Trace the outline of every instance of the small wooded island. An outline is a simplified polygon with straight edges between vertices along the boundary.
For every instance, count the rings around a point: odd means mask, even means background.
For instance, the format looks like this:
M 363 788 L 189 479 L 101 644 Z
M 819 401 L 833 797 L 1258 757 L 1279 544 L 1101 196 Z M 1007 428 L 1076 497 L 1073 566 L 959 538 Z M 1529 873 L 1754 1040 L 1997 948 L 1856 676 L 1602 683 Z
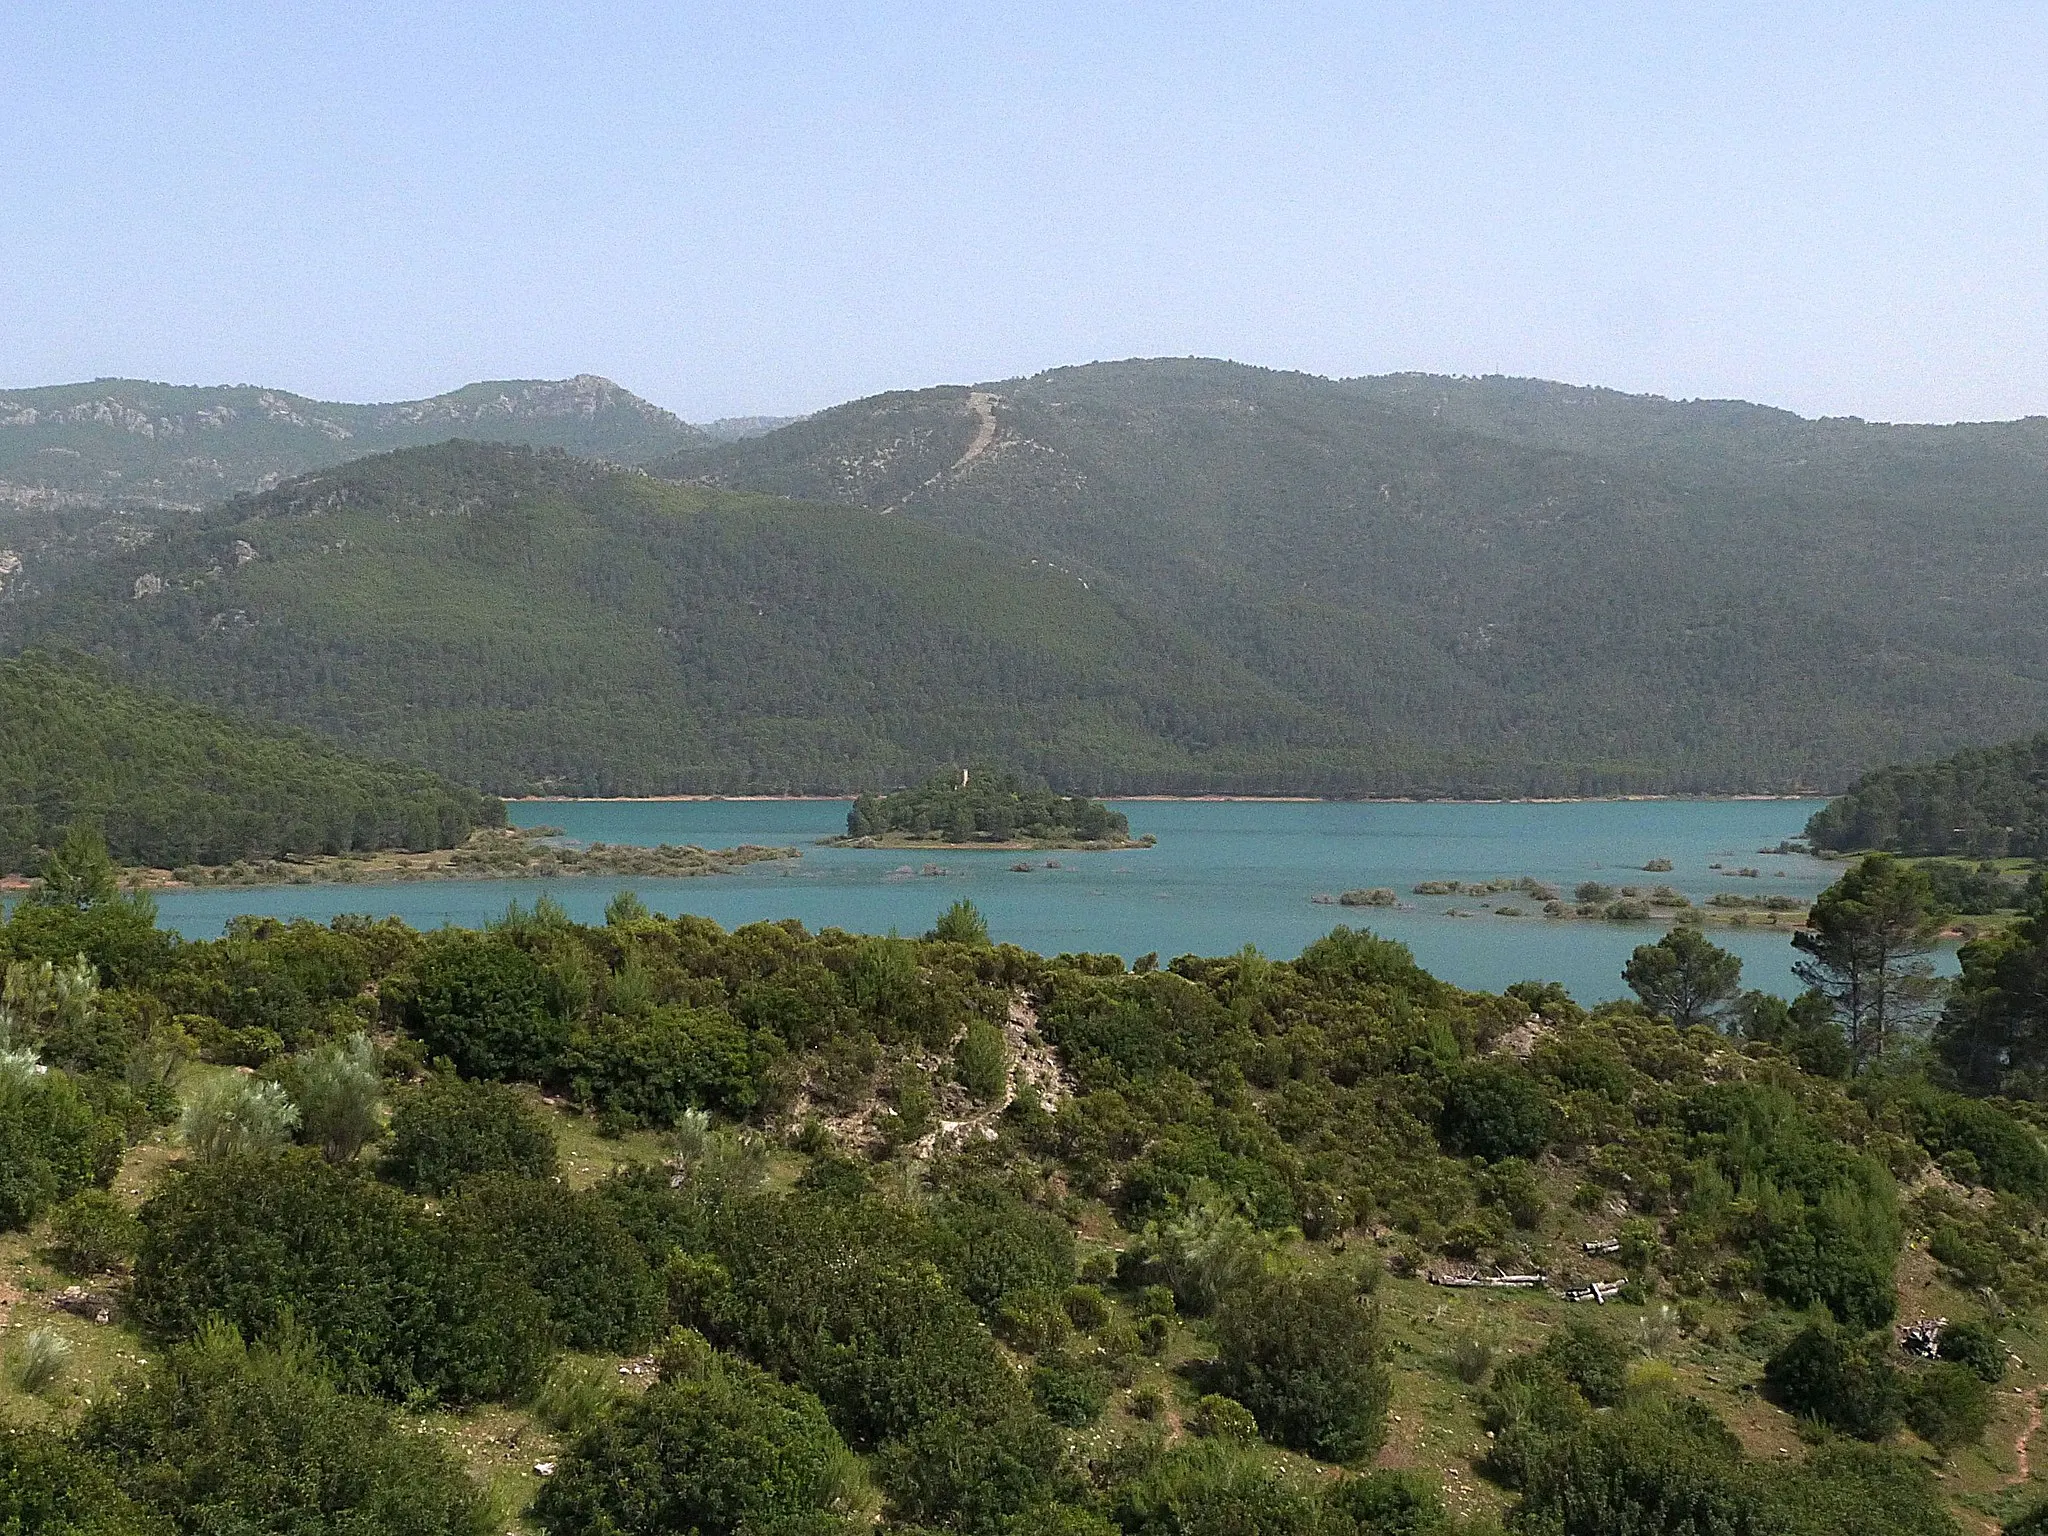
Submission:
M 1112 849 L 1152 846 L 1154 837 L 1131 838 L 1127 817 L 1099 802 L 1032 785 L 1012 773 L 963 770 L 929 779 L 924 785 L 883 795 L 863 794 L 849 811 L 845 837 L 826 840 L 842 846 L 877 847 L 881 846 Z

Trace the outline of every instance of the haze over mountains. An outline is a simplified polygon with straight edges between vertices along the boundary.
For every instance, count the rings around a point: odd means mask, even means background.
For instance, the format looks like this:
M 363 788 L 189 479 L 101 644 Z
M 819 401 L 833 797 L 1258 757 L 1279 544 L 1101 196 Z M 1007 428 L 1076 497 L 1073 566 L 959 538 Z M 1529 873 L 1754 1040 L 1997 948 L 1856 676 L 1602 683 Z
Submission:
M 1023 380 L 885 394 L 779 426 L 757 419 L 706 433 L 604 381 L 474 386 L 414 407 L 322 407 L 267 391 L 156 391 L 148 433 L 96 415 L 92 385 L 0 396 L 0 478 L 43 499 L 157 500 L 122 536 L 31 550 L 0 591 L 0 636 L 95 650 L 193 698 L 293 722 L 505 792 L 536 786 L 619 792 L 858 788 L 910 779 L 942 761 L 995 757 L 1088 790 L 1520 794 L 1835 789 L 1866 767 L 2036 730 L 2048 710 L 2048 421 L 1897 428 L 1507 379 L 1325 379 L 1195 359 L 1064 368 Z M 684 487 L 509 448 L 428 448 L 325 469 L 369 450 L 454 436 L 498 438 L 647 466 Z M 239 476 L 243 487 L 301 467 L 314 472 L 201 513 L 176 509 Z

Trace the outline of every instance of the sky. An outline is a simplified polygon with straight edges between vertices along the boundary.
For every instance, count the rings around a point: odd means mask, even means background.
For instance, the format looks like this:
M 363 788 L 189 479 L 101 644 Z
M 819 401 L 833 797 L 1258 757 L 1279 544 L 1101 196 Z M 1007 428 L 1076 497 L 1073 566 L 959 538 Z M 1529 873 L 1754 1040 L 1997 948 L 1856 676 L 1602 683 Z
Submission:
M 2048 5 L 2014 4 L 1368 4 L 675 4 L 81 3 L 0 5 L 0 388 L 105 376 L 267 384 L 330 400 L 414 399 L 478 379 L 601 373 L 691 419 L 802 412 L 885 389 L 996 379 L 1102 358 L 1203 354 L 1336 376 L 1405 370 L 1533 375 L 1681 397 L 1743 397 L 1817 414 L 1931 422 L 2048 413 Z

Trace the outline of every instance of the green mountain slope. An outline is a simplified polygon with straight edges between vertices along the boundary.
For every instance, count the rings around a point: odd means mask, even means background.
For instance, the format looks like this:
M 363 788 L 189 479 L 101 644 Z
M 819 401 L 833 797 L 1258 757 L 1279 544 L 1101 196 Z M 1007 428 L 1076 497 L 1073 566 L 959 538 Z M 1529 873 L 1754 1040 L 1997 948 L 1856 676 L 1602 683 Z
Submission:
M 0 662 L 0 875 L 27 872 L 81 815 L 103 824 L 110 850 L 118 861 L 160 866 L 395 847 L 423 849 L 455 846 L 477 826 L 503 824 L 503 805 L 414 768 L 357 758 L 300 733 L 251 728 L 213 711 L 122 685 L 82 659 L 32 654 Z
M 1467 782 L 1526 793 L 1778 789 L 1837 785 L 1874 764 L 2010 735 L 2048 714 L 2048 670 L 2039 645 L 2048 567 L 2048 492 L 2042 423 L 1931 430 L 1813 422 L 1741 404 L 1682 405 L 1546 385 L 1463 389 L 1464 380 L 1331 380 L 1210 361 L 1096 364 L 983 387 L 930 389 L 851 403 L 747 442 L 703 445 L 658 463 L 659 472 L 686 482 L 835 500 L 929 523 L 1074 572 L 1111 596 L 1191 625 L 1268 684 L 1332 718 L 1411 731 L 1421 748 L 1460 760 Z
M 680 449 L 700 438 L 696 428 L 603 378 L 581 375 L 564 381 L 484 381 L 426 400 L 369 405 L 326 402 L 255 386 L 196 387 L 117 379 L 0 392 L 0 512 L 134 506 L 186 509 L 347 459 L 459 437 L 551 447 L 631 463 Z
M 364 751 L 403 758 L 501 792 L 541 787 L 602 793 L 858 789 L 914 780 L 949 760 L 1002 761 L 1074 788 L 1330 787 L 1435 770 L 1388 734 L 1320 716 L 1220 653 L 1188 625 L 1114 603 L 1071 574 L 909 521 L 840 508 L 690 489 L 548 453 L 460 442 L 353 462 L 208 511 L 141 548 L 73 566 L 45 595 L 0 607 L 0 632 L 15 642 L 65 644 L 99 652 L 190 698 L 319 730 Z

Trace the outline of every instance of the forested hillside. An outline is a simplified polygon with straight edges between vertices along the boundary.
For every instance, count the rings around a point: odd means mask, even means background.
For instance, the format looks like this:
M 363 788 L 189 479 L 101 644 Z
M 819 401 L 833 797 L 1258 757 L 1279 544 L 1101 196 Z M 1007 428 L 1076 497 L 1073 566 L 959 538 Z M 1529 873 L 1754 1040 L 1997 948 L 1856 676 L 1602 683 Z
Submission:
M 1985 749 L 1965 750 L 1938 761 L 1884 767 L 1862 777 L 1811 819 L 1806 833 L 1818 848 L 1842 851 L 1881 849 L 1912 855 L 1958 854 L 1981 858 L 2048 856 L 2048 733 Z
M 1000 761 L 1079 790 L 1356 783 L 1415 771 L 1399 749 L 1353 721 L 1322 719 L 1167 616 L 1111 601 L 1073 576 L 910 521 L 850 509 L 679 488 L 556 454 L 459 442 L 354 462 L 206 512 L 137 550 L 73 567 L 49 594 L 0 607 L 0 625 L 13 642 L 60 643 L 105 655 L 140 678 L 239 713 L 309 727 L 361 751 L 406 759 L 501 793 L 537 788 L 593 793 L 860 789 L 918 781 L 947 761 Z
M 1070 570 L 1103 592 L 1190 623 L 1270 685 L 1337 719 L 1413 726 L 1419 745 L 1457 758 L 1464 783 L 1514 792 L 1832 788 L 1876 764 L 2006 737 L 2048 716 L 2048 685 L 2038 667 L 2048 549 L 2048 423 L 1910 429 L 1811 421 L 1735 402 L 1679 404 L 1519 381 L 1329 380 L 1199 360 L 1100 364 L 984 386 L 890 394 L 836 408 L 757 439 L 691 450 L 659 465 L 676 479 L 885 509 Z
M 459 845 L 475 827 L 503 824 L 503 804 L 418 769 L 349 755 L 302 733 L 255 727 L 172 698 L 124 686 L 90 663 L 34 654 L 0 661 L 0 875 L 31 872 L 71 825 L 82 820 L 101 827 L 117 860 L 142 865 L 220 864 L 246 858 L 392 848 L 429 849 Z
M 238 919 L 219 940 L 181 943 L 129 900 L 43 893 L 0 922 L 9 1029 L 0 1071 L 0 1251 L 12 1288 L 0 1407 L 0 1523 L 49 1536 L 380 1531 L 412 1536 L 747 1536 L 1491 1536 L 1942 1536 L 2042 1528 L 2026 1446 L 2048 1371 L 2037 1318 L 2048 1289 L 2048 1164 L 2038 1105 L 1964 1096 L 1931 1081 L 1926 1057 L 1857 1055 L 1853 1004 L 1736 995 L 1738 965 L 1691 932 L 1638 949 L 1627 976 L 1642 999 L 1585 1012 L 1553 984 L 1468 994 L 1429 976 L 1400 945 L 1339 927 L 1294 958 L 1041 956 L 998 943 L 964 902 L 920 940 L 656 916 L 626 893 L 590 928 L 543 900 L 479 930 Z M 1855 872 L 1864 886 L 1914 878 L 1882 858 Z M 2012 952 L 2038 966 L 2047 938 L 2033 931 Z
M 583 375 L 562 381 L 482 381 L 430 399 L 373 405 L 320 401 L 257 386 L 181 386 L 126 379 L 0 391 L 0 519 L 11 511 L 131 505 L 188 509 L 298 473 L 370 454 L 458 437 L 560 448 L 583 455 L 629 463 L 673 451 L 697 439 L 697 429 L 604 378 Z

